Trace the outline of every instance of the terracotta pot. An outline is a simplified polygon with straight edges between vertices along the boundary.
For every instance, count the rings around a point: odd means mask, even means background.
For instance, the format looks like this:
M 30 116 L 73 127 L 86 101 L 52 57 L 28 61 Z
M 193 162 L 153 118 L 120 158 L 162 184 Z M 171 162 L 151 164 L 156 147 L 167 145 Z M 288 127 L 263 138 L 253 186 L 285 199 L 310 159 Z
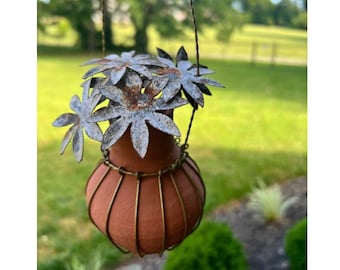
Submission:
M 85 190 L 89 214 L 92 221 L 98 228 L 102 232 L 110 239 L 113 244 L 123 251 L 136 253 L 142 256 L 146 254 L 161 253 L 166 249 L 171 249 L 177 245 L 198 226 L 202 216 L 205 199 L 205 187 L 200 175 L 199 169 L 194 161 L 178 147 L 173 137 L 149 126 L 149 144 L 146 156 L 142 160 L 133 148 L 129 129 L 118 142 L 113 145 L 109 152 L 107 160 L 100 163 L 90 176 Z

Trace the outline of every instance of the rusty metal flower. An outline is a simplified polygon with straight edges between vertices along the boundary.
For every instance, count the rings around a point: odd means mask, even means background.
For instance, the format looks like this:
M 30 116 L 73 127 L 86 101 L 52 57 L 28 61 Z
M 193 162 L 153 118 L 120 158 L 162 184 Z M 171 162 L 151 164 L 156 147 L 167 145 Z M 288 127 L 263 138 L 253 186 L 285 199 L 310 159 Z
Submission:
M 148 67 L 149 66 L 153 66 L 164 67 L 164 65 L 156 59 L 147 54 L 141 54 L 135 55 L 135 51 L 121 53 L 121 56 L 114 54 L 112 54 L 102 58 L 93 59 L 84 63 L 83 65 L 88 65 L 95 64 L 100 65 L 91 69 L 83 75 L 83 79 L 88 78 L 98 73 L 110 70 L 109 75 L 111 80 L 113 84 L 117 84 L 126 72 L 127 68 L 133 70 L 147 78 L 152 79 L 152 74 Z
M 91 120 L 97 122 L 111 120 L 110 125 L 104 134 L 102 142 L 102 150 L 106 150 L 118 141 L 129 127 L 133 146 L 142 159 L 145 156 L 149 142 L 149 135 L 147 123 L 163 132 L 179 137 L 180 131 L 170 117 L 158 111 L 164 111 L 171 110 L 180 106 L 187 104 L 186 100 L 179 97 L 174 98 L 170 102 L 166 102 L 162 97 L 154 98 L 164 87 L 167 83 L 167 78 L 156 77 L 146 83 L 145 89 L 143 89 L 143 82 L 139 75 L 133 71 L 129 71 L 126 77 L 126 83 L 125 88 L 121 89 L 113 85 L 100 86 L 99 89 L 103 95 L 112 101 L 109 106 L 100 109 L 93 113 Z
M 185 95 L 190 103 L 195 107 L 199 104 L 202 108 L 204 105 L 204 99 L 202 93 L 206 94 L 211 95 L 210 90 L 204 85 L 206 84 L 217 87 L 225 87 L 213 79 L 206 78 L 201 76 L 213 73 L 214 72 L 203 66 L 200 66 L 198 70 L 199 75 L 197 75 L 197 65 L 192 64 L 188 59 L 188 55 L 183 46 L 177 52 L 176 60 L 176 64 L 170 55 L 161 49 L 157 48 L 159 57 L 158 56 L 158 60 L 167 66 L 168 68 L 158 69 L 157 74 L 168 77 L 169 81 L 166 87 L 162 90 L 165 101 L 167 101 L 171 99 L 178 94 L 181 89 L 183 89 Z
M 88 137 L 97 141 L 101 141 L 103 136 L 102 132 L 97 123 L 87 121 L 91 118 L 91 114 L 95 107 L 96 107 L 102 96 L 102 95 L 96 87 L 89 95 L 89 92 L 91 83 L 91 79 L 86 81 L 82 84 L 83 90 L 82 98 L 84 102 L 81 102 L 78 95 L 74 95 L 71 99 L 70 104 L 70 108 L 76 113 L 66 113 L 62 114 L 53 122 L 53 126 L 57 127 L 61 127 L 66 126 L 73 124 L 67 131 L 62 141 L 61 146 L 60 153 L 63 154 L 67 146 L 73 137 L 73 151 L 75 158 L 80 163 L 83 157 L 84 140 L 83 129 Z

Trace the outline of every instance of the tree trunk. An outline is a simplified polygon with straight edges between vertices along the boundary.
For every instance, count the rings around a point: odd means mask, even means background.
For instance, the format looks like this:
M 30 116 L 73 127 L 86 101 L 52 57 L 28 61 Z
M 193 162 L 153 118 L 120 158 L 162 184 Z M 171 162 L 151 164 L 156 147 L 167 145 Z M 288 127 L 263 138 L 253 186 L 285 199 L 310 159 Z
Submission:
M 148 43 L 147 30 L 147 26 L 145 25 L 140 26 L 142 27 L 136 27 L 134 39 L 135 39 L 135 46 L 136 50 L 140 53 L 146 53 L 148 49 Z
M 78 33 L 78 44 L 81 49 L 85 51 L 92 52 L 95 50 L 95 29 L 94 24 L 91 19 L 91 21 L 83 24 L 81 22 L 76 26 L 76 30 Z

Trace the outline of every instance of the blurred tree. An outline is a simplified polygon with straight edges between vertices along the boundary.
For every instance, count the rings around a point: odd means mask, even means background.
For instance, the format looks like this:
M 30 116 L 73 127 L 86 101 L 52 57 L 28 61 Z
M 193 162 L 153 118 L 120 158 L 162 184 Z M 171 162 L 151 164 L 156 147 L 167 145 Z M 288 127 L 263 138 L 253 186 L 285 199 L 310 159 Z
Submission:
M 265 24 L 265 25 L 274 23 L 273 22 L 272 15 L 272 11 L 274 7 L 274 4 L 269 0 L 238 0 L 235 2 L 239 2 L 241 7 L 242 11 L 248 14 L 249 19 L 251 23 L 260 24 Z
M 67 18 L 78 35 L 77 45 L 83 50 L 92 51 L 99 47 L 100 47 L 99 42 L 101 40 L 100 33 L 96 31 L 95 24 L 92 18 L 96 11 L 102 10 L 101 1 L 97 0 L 52 0 L 46 1 L 38 0 L 38 27 L 43 28 L 43 24 L 39 25 L 40 19 L 45 14 L 52 16 L 62 16 Z M 112 40 L 111 13 L 108 9 L 107 5 L 104 6 L 105 22 L 105 42 L 106 48 L 113 48 Z
M 296 4 L 289 0 L 282 0 L 277 4 L 276 4 L 273 10 L 273 17 L 275 25 L 286 26 L 293 26 L 293 22 L 295 18 L 299 16 L 300 11 Z
M 148 49 L 148 40 L 147 29 L 152 24 L 161 36 L 174 37 L 183 34 L 184 29 L 188 27 L 193 27 L 190 5 L 188 0 L 169 0 L 165 1 L 149 0 L 116 0 L 119 4 L 119 8 L 128 12 L 130 20 L 135 28 L 135 35 L 134 37 L 136 50 L 144 52 Z M 218 38 L 222 40 L 228 40 L 234 28 L 241 25 L 241 19 L 236 10 L 232 8 L 232 0 L 217 1 L 213 0 L 195 0 L 194 6 L 199 26 L 206 25 L 214 25 L 218 31 Z
M 147 30 L 150 25 L 154 25 L 160 36 L 173 37 L 183 34 L 184 28 L 193 27 L 190 5 L 188 0 L 168 0 L 164 1 L 152 0 L 106 0 L 104 8 L 105 20 L 105 26 L 106 48 L 113 48 L 111 20 L 112 15 L 116 16 L 124 14 L 130 20 L 134 27 L 135 31 L 134 37 L 135 43 L 135 48 L 137 51 L 146 52 L 148 47 L 148 39 Z M 52 15 L 65 16 L 69 21 L 78 34 L 78 45 L 84 50 L 93 50 L 97 47 L 96 42 L 101 39 L 96 32 L 95 25 L 92 17 L 97 12 L 101 12 L 102 0 L 52 0 L 46 1 L 42 4 L 42 0 L 38 0 L 45 10 L 41 13 L 48 11 Z M 219 40 L 227 41 L 235 28 L 241 26 L 242 22 L 241 16 L 232 6 L 233 0 L 215 1 L 217 0 L 195 0 L 194 5 L 199 27 L 206 25 L 213 25 L 216 27 Z M 107 9 L 110 2 L 111 10 Z

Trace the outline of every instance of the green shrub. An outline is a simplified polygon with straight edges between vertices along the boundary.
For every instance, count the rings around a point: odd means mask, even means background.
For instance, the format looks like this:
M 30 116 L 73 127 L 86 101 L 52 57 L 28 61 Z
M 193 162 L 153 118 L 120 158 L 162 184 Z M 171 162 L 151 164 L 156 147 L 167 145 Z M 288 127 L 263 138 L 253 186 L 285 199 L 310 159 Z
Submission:
M 209 222 L 206 221 L 201 223 L 197 230 L 194 232 L 169 254 L 164 266 L 165 270 L 183 269 L 190 270 L 204 269 L 207 270 L 211 269 L 216 270 L 224 269 L 237 270 L 241 270 L 248 269 L 245 255 L 242 247 L 238 240 L 234 237 L 232 232 L 228 226 L 224 224 Z
M 305 270 L 307 266 L 307 218 L 304 218 L 293 225 L 287 232 L 285 238 L 285 251 L 290 263 L 290 270 Z

